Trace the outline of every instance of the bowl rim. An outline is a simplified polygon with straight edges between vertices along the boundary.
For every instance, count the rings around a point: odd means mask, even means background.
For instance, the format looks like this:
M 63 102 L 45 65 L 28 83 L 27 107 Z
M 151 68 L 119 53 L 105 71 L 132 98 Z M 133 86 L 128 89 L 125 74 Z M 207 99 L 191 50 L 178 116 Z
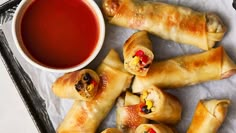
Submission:
M 87 6 L 91 9 L 95 16 L 95 17 L 97 20 L 99 31 L 98 40 L 96 46 L 88 58 L 87 58 L 82 62 L 77 65 L 71 67 L 65 68 L 55 68 L 51 67 L 41 64 L 38 63 L 29 57 L 31 55 L 27 55 L 21 46 L 17 36 L 17 23 L 21 22 L 21 20 L 17 19 L 22 12 L 22 16 L 19 18 L 21 19 L 24 13 L 24 12 L 32 2 L 36 1 L 34 0 L 22 0 L 18 6 L 14 14 L 12 21 L 12 32 L 13 40 L 17 49 L 17 50 L 24 59 L 29 63 L 37 68 L 51 72 L 65 73 L 75 71 L 81 69 L 85 67 L 95 59 L 95 58 L 99 53 L 100 52 L 104 42 L 105 36 L 105 23 L 102 12 L 97 4 L 94 0 L 83 0 Z

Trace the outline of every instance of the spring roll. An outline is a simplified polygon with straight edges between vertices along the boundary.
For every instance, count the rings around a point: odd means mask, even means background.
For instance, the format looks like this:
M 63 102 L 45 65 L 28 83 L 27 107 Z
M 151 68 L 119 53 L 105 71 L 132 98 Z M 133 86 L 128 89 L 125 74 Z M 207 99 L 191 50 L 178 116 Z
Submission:
M 187 133 L 217 133 L 218 128 L 220 127 L 224 120 L 226 116 L 228 109 L 229 103 L 230 105 L 230 100 L 226 99 L 222 99 L 224 100 L 200 100 L 195 110 L 195 112 L 192 121 L 188 130 Z
M 230 59 L 222 47 L 219 47 L 205 52 L 191 55 L 186 55 L 167 60 L 153 63 L 151 66 L 149 71 L 145 77 L 137 76 L 135 78 L 132 87 L 134 93 L 138 93 L 142 91 L 143 88 L 153 85 L 163 88 L 172 89 L 190 85 L 192 85 L 212 80 L 218 80 L 230 77 L 236 73 L 236 66 L 234 62 Z
M 102 6 L 104 15 L 110 23 L 121 26 L 134 29 L 143 30 L 147 31 L 160 37 L 164 39 L 171 40 L 179 43 L 188 44 L 198 47 L 202 49 L 207 50 L 213 47 L 216 41 L 220 41 L 223 37 L 226 30 L 225 26 L 217 15 L 210 13 L 198 12 L 186 7 L 157 2 L 141 0 L 103 0 Z
M 116 122 L 117 128 L 121 131 L 125 133 L 134 133 L 136 128 L 141 124 L 149 122 L 148 121 L 147 119 L 142 117 L 138 115 L 139 111 L 139 101 L 140 103 L 139 97 L 135 95 L 128 92 L 126 92 L 126 94 L 125 98 L 123 97 L 119 97 L 117 104 L 116 115 Z
M 87 133 L 94 133 L 101 122 L 107 115 L 112 108 L 114 103 L 115 103 L 116 99 L 121 93 L 123 91 L 130 86 L 131 80 L 133 76 L 124 70 L 123 64 L 120 59 L 118 53 L 113 50 L 111 50 L 107 56 L 99 66 L 97 69 L 97 73 L 99 74 L 100 78 L 100 82 L 98 91 L 94 98 L 90 101 L 75 101 L 71 108 L 60 125 L 57 130 L 58 133 L 72 132 Z
M 154 86 L 150 86 L 152 87 L 145 88 L 141 94 L 140 99 L 141 102 L 140 105 L 139 115 L 146 118 L 154 121 L 173 125 L 180 121 L 181 117 L 182 110 L 182 106 L 179 101 L 176 97 L 166 92 L 165 92 L 158 88 Z
M 124 105 L 126 106 L 139 104 L 140 103 L 140 99 L 139 96 L 136 95 L 128 91 L 126 91 L 125 96 L 124 103 L 125 101 Z
M 82 69 L 84 70 L 80 70 L 73 72 L 67 73 L 60 77 L 53 83 L 52 88 L 53 91 L 56 96 L 63 98 L 69 98 L 79 100 L 84 100 L 88 101 L 90 100 L 96 95 L 98 87 L 99 82 L 99 78 L 98 74 L 94 71 L 90 69 Z
M 116 128 L 108 128 L 103 131 L 100 133 L 123 133 L 121 131 Z
M 154 56 L 152 50 L 152 44 L 148 37 L 147 32 L 145 31 L 141 31 L 133 34 L 125 43 L 123 47 L 124 65 L 125 69 L 129 72 L 135 75 L 143 76 L 147 76 L 146 75 L 153 60 Z
M 141 125 L 137 127 L 135 133 L 176 133 L 176 130 L 175 130 L 171 128 L 166 125 L 162 124 L 141 124 Z

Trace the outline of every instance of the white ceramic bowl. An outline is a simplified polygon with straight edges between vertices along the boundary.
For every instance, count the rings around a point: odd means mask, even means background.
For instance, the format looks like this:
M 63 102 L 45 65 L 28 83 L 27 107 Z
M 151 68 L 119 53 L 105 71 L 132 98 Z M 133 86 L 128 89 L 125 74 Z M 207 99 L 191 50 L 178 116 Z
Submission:
M 24 46 L 22 39 L 20 28 L 21 28 L 21 21 L 24 14 L 27 9 L 31 4 L 31 3 L 35 1 L 36 0 L 22 0 L 17 9 L 14 15 L 12 25 L 12 29 L 13 39 L 15 43 L 18 50 L 25 60 L 27 60 L 29 63 L 38 68 L 52 72 L 63 72 L 61 73 L 69 72 L 81 69 L 88 65 L 97 55 L 101 49 L 104 41 L 105 33 L 105 25 L 103 16 L 100 9 L 96 3 L 95 4 L 94 0 L 84 0 L 84 2 L 86 2 L 95 14 L 97 19 L 99 28 L 99 32 L 97 44 L 95 48 L 88 58 L 86 60 L 79 64 L 75 66 L 67 68 L 55 68 L 49 67 L 40 63 L 31 56 Z

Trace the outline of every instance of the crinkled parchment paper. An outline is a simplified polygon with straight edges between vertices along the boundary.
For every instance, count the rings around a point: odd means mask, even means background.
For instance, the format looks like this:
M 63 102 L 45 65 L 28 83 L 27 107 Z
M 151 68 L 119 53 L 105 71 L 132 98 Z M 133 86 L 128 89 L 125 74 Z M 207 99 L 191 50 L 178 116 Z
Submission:
M 191 121 L 197 102 L 201 99 L 228 98 L 232 100 L 232 104 L 230 105 L 228 114 L 223 124 L 219 130 L 219 133 L 235 133 L 236 131 L 236 75 L 228 79 L 217 81 L 212 81 L 197 85 L 186 87 L 176 90 L 168 90 L 170 92 L 178 97 L 183 105 L 182 120 L 177 126 L 178 132 L 186 132 L 187 129 Z M 55 96 L 51 90 L 51 86 L 54 81 L 64 73 L 52 73 L 35 68 L 24 59 L 17 51 L 11 35 L 11 21 L 2 27 L 15 57 L 16 57 L 24 69 L 29 75 L 42 98 L 45 100 L 47 111 L 55 129 L 56 129 L 70 108 L 74 100 L 61 99 Z M 217 13 L 222 19 L 225 24 L 228 28 L 228 30 L 223 40 L 217 43 L 217 46 L 223 45 L 226 51 L 232 59 L 236 62 L 236 11 L 232 7 L 232 0 L 161 0 L 167 2 L 187 6 L 200 11 L 209 11 Z M 134 30 L 123 28 L 106 23 L 106 35 L 104 44 L 102 50 L 96 58 L 87 68 L 96 68 L 112 47 L 119 52 L 122 59 L 122 46 L 126 39 L 136 31 Z M 153 44 L 156 61 L 166 59 L 180 55 L 201 52 L 198 48 L 187 45 L 180 45 L 171 41 L 164 40 L 152 35 L 150 35 Z M 106 127 L 115 127 L 115 108 L 114 108 L 101 125 L 100 130 L 104 129 Z M 96 0 L 97 4 L 101 7 L 101 0 Z

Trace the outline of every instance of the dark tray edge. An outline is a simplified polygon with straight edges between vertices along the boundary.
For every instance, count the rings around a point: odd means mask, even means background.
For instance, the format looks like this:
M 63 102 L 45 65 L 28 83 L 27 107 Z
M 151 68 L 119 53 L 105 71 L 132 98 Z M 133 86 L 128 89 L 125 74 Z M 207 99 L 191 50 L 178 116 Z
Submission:
M 45 133 L 51 133 L 55 132 L 55 131 L 49 117 L 47 112 L 45 103 L 44 101 L 38 93 L 33 83 L 26 72 L 23 69 L 17 60 L 14 56 L 11 50 L 8 45 L 8 43 L 2 30 L 0 30 L 0 49 L 2 60 L 16 88 L 22 99 L 36 126 L 40 132 Z
M 44 101 L 38 93 L 33 83 L 26 72 L 23 69 L 17 60 L 14 56 L 11 50 L 4 34 L 2 30 L 0 28 L 0 48 L 1 58 L 13 82 L 15 86 L 31 117 L 39 132 L 44 133 L 54 133 L 55 131 L 51 122 L 49 116 L 47 112 L 45 103 Z M 11 0 L 1 5 L 0 6 L 0 14 L 4 13 L 9 9 L 18 4 L 19 4 L 20 0 Z
M 6 12 L 6 11 L 14 6 L 18 5 L 19 4 L 21 0 L 10 0 L 6 2 L 1 5 L 0 6 L 0 13 L 2 13 Z

